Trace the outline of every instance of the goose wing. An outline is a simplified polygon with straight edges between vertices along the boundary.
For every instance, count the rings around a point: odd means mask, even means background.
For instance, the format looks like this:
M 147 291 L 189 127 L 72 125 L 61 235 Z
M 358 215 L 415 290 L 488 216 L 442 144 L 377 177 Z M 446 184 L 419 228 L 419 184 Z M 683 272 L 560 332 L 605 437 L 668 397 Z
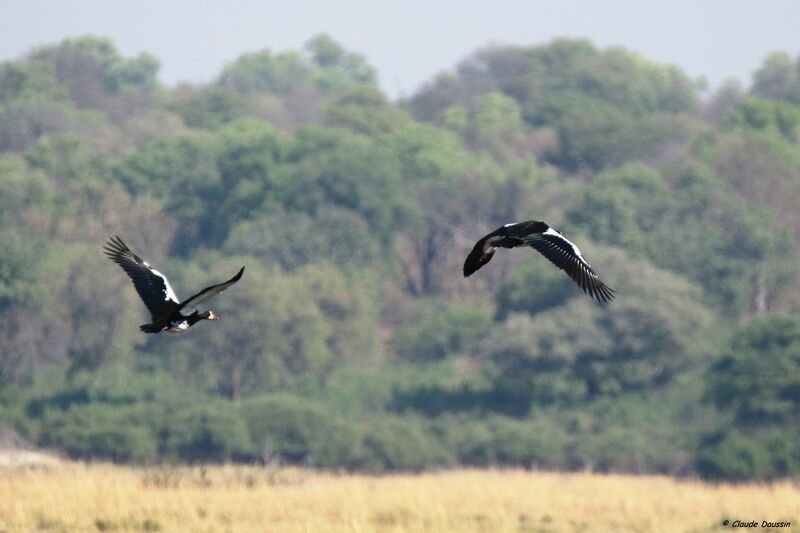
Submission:
M 129 249 L 119 236 L 113 236 L 104 246 L 105 255 L 122 267 L 126 274 L 130 277 L 137 292 L 151 314 L 154 321 L 167 316 L 180 308 L 180 302 L 169 283 L 166 277 Z
M 599 301 L 607 302 L 614 299 L 614 291 L 601 281 L 590 265 L 583 257 L 579 249 L 570 241 L 554 229 L 548 227 L 545 231 L 531 233 L 521 237 L 524 242 L 538 251 L 559 268 L 563 270 L 586 292 L 593 298 Z
M 200 304 L 208 300 L 214 296 L 220 293 L 240 280 L 246 267 L 243 266 L 238 272 L 237 274 L 230 279 L 222 283 L 208 287 L 184 301 L 180 306 L 181 309 L 189 306 L 196 307 Z
M 491 260 L 497 247 L 511 248 L 525 245 L 524 237 L 534 232 L 543 231 L 549 227 L 544 222 L 530 220 L 522 222 L 506 224 L 486 235 L 477 242 L 465 260 L 463 271 L 465 277 L 469 276 Z
M 484 265 L 490 261 L 493 256 L 495 248 L 487 244 L 488 239 L 494 234 L 490 234 L 477 241 L 471 252 L 468 254 L 463 267 L 463 273 L 464 277 L 468 277 Z

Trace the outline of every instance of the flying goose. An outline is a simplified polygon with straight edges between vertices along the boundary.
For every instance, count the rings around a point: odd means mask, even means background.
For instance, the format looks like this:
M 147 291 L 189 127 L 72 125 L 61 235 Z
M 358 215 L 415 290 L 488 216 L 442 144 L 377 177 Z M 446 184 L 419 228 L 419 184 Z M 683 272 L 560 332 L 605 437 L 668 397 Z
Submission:
M 196 309 L 197 306 L 236 283 L 242 276 L 244 267 L 232 278 L 222 283 L 208 287 L 181 303 L 175 294 L 166 277 L 130 250 L 119 236 L 114 236 L 104 246 L 104 252 L 111 260 L 120 265 L 131 279 L 135 288 L 152 316 L 152 323 L 140 326 L 141 331 L 148 333 L 156 333 L 166 331 L 175 333 L 185 331 L 201 319 L 218 320 L 218 316 L 212 311 L 208 310 L 200 312 Z M 181 310 L 195 308 L 193 312 L 187 315 L 182 315 Z
M 464 276 L 468 277 L 490 261 L 497 247 L 510 248 L 527 245 L 537 250 L 555 265 L 566 272 L 585 292 L 598 301 L 608 302 L 614 298 L 614 290 L 603 283 L 575 245 L 558 232 L 542 221 L 527 220 L 522 222 L 506 224 L 480 239 L 466 258 L 463 269 Z

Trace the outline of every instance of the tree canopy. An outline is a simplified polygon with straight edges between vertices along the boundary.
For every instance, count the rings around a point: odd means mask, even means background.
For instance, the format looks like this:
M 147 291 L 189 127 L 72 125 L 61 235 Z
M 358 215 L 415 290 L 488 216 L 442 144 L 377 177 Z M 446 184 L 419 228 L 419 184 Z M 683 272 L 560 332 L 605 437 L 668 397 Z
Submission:
M 495 46 L 478 50 L 407 98 L 394 102 L 379 89 L 378 74 L 365 58 L 326 35 L 316 35 L 300 50 L 248 52 L 230 62 L 208 83 L 165 87 L 158 79 L 159 61 L 148 53 L 126 58 L 109 39 L 85 36 L 45 45 L 0 66 L 0 424 L 12 425 L 32 443 L 57 448 L 72 456 L 120 461 L 281 461 L 318 467 L 380 471 L 458 465 L 523 465 L 527 467 L 697 474 L 718 479 L 765 479 L 799 473 L 797 380 L 800 217 L 794 201 L 800 193 L 800 62 L 783 51 L 767 57 L 749 85 L 730 83 L 709 98 L 685 72 L 621 48 L 600 48 L 584 39 L 561 39 L 535 46 Z M 180 296 L 247 268 L 242 281 L 210 303 L 222 319 L 177 336 L 144 336 L 137 330 L 147 314 L 124 273 L 102 256 L 101 243 L 116 233 L 168 277 Z M 501 224 L 528 219 L 545 220 L 575 242 L 618 298 L 606 307 L 593 303 L 561 272 L 533 249 L 499 250 L 491 264 L 467 280 L 460 274 L 464 258 L 476 240 Z

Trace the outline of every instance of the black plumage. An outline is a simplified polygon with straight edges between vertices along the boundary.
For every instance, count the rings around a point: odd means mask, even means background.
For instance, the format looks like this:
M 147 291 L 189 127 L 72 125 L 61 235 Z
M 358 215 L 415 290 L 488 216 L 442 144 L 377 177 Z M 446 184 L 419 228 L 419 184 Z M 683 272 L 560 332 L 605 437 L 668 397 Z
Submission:
M 466 258 L 463 269 L 464 276 L 468 277 L 490 261 L 497 247 L 512 248 L 520 246 L 529 246 L 537 250 L 555 265 L 566 272 L 579 286 L 593 298 L 599 301 L 607 302 L 614 299 L 614 291 L 601 281 L 589 263 L 585 260 L 580 251 L 574 244 L 544 222 L 530 220 L 517 223 L 507 224 L 480 239 Z
M 131 279 L 136 290 L 151 314 L 152 323 L 139 326 L 141 330 L 148 333 L 157 333 L 163 331 L 179 332 L 187 329 L 202 319 L 218 320 L 218 316 L 209 310 L 200 312 L 196 309 L 188 315 L 183 315 L 182 310 L 197 306 L 236 283 L 243 275 L 244 267 L 232 278 L 222 283 L 208 287 L 183 302 L 179 301 L 166 277 L 129 249 L 119 236 L 114 236 L 104 246 L 104 251 L 107 257 L 122 267 Z

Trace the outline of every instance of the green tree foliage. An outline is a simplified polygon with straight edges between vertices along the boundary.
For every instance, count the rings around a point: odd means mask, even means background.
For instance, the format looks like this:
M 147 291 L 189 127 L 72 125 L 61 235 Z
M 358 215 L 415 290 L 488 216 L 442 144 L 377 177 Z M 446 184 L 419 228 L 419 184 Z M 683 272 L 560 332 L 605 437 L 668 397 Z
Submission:
M 46 300 L 47 290 L 41 282 L 42 274 L 39 264 L 47 257 L 46 243 L 42 241 L 25 242 L 22 237 L 3 231 L 0 235 L 0 242 L 3 252 L 0 262 L 0 300 L 1 334 L 4 341 L 0 345 L 0 383 L 14 382 L 29 376 L 35 371 L 35 366 L 43 364 L 50 339 L 37 333 L 37 314 Z
M 621 48 L 599 51 L 589 41 L 560 39 L 548 45 L 530 48 L 512 47 L 492 47 L 480 51 L 460 65 L 456 74 L 442 77 L 413 97 L 409 104 L 416 117 L 439 121 L 441 111 L 455 104 L 470 105 L 481 95 L 498 90 L 518 101 L 527 122 L 534 126 L 551 126 L 558 132 L 559 148 L 548 157 L 551 161 L 570 170 L 585 168 L 600 169 L 619 164 L 629 159 L 654 154 L 667 139 L 686 136 L 684 128 L 667 128 L 662 116 L 693 111 L 698 105 L 691 81 L 679 69 L 655 64 Z
M 752 439 L 735 432 L 731 432 L 724 436 L 716 436 L 705 441 L 698 455 L 698 468 L 704 476 L 714 479 L 722 479 L 739 481 L 761 477 L 769 467 L 770 460 L 769 455 L 764 448 Z
M 314 217 L 302 212 L 278 212 L 242 222 L 234 227 L 223 248 L 226 252 L 252 255 L 266 262 L 275 262 L 285 269 L 293 270 L 305 264 L 326 261 L 346 270 L 365 268 L 380 261 L 380 242 L 371 233 L 368 225 L 363 217 L 349 209 L 337 208 L 324 208 Z
M 561 271 L 553 268 L 550 262 L 531 255 L 516 266 L 509 280 L 501 285 L 496 293 L 497 313 L 496 319 L 504 322 L 511 314 L 521 312 L 533 315 L 539 312 L 565 304 L 567 300 L 575 296 L 574 282 Z M 523 253 L 534 254 L 539 254 L 532 250 L 519 250 Z
M 310 56 L 312 62 L 325 71 L 329 78 L 338 73 L 344 78 L 353 82 L 365 84 L 375 84 L 377 80 L 377 74 L 373 67 L 366 63 L 365 57 L 361 54 L 347 51 L 337 42 L 326 34 L 318 34 L 310 39 L 305 45 L 305 49 Z M 323 80 L 332 86 L 336 86 L 338 79 Z
M 720 424 L 706 433 L 699 451 L 696 468 L 709 477 L 738 480 L 797 475 L 800 470 L 800 452 L 794 444 L 798 439 L 800 392 L 799 368 L 800 318 L 793 314 L 785 316 L 756 319 L 740 327 L 731 340 L 729 351 L 709 369 L 706 398 L 724 414 Z
M 491 92 L 481 97 L 473 108 L 467 110 L 461 105 L 455 105 L 447 110 L 445 116 L 445 126 L 460 133 L 474 149 L 487 151 L 499 161 L 506 164 L 516 164 L 531 158 L 531 151 L 540 152 L 531 133 L 526 128 L 522 115 L 522 111 L 517 101 L 501 92 Z
M 144 53 L 133 59 L 125 58 L 119 54 L 112 42 L 105 38 L 88 36 L 72 39 L 67 39 L 58 45 L 43 47 L 32 53 L 32 60 L 51 66 L 61 84 L 66 86 L 79 104 L 84 103 L 81 99 L 90 96 L 86 94 L 77 95 L 78 89 L 84 90 L 89 89 L 94 90 L 101 89 L 110 93 L 119 93 L 141 88 L 150 89 L 155 88 L 156 76 L 159 66 L 158 60 L 150 54 Z M 102 84 L 98 88 L 95 84 Z
M 701 165 L 685 169 L 672 184 L 654 168 L 639 164 L 630 164 L 601 174 L 591 183 L 584 185 L 575 197 L 577 201 L 566 215 L 596 240 L 624 247 L 635 255 L 653 260 L 656 264 L 685 274 L 705 286 L 707 293 L 723 304 L 728 311 L 743 314 L 765 310 L 778 296 L 780 286 L 792 280 L 784 265 L 796 254 L 796 248 L 785 229 L 778 226 L 769 214 L 743 202 L 725 189 L 718 177 Z
M 396 418 L 375 421 L 366 428 L 363 441 L 364 455 L 362 466 L 370 471 L 377 472 L 389 470 L 419 471 L 424 469 L 447 464 L 448 459 L 447 454 L 438 441 L 426 430 L 421 422 L 414 418 Z
M 778 100 L 784 100 L 800 105 L 800 57 L 793 61 L 789 54 L 782 52 L 775 52 L 766 58 L 763 64 L 756 72 L 754 76 L 752 91 L 756 96 Z
M 800 186 L 800 157 L 797 150 L 797 121 L 800 107 L 780 102 L 771 102 L 751 98 L 727 115 L 729 127 L 716 139 L 714 149 L 709 158 L 719 174 L 724 177 L 738 195 L 749 205 L 754 203 L 767 209 L 773 219 L 778 221 L 791 235 L 795 244 L 800 242 L 800 217 L 793 206 L 792 199 Z
M 14 228 L 27 218 L 28 222 L 32 222 L 38 212 L 46 212 L 54 208 L 58 198 L 58 194 L 52 184 L 43 173 L 31 170 L 24 160 L 16 155 L 9 154 L 0 157 L 0 218 L 3 228 Z
M 332 417 L 330 413 L 319 404 L 291 396 L 276 395 L 272 396 L 256 396 L 242 402 L 239 409 L 248 426 L 256 451 L 265 462 L 273 462 L 284 461 L 292 463 L 303 463 L 321 467 L 329 467 L 354 466 L 358 464 L 360 453 L 360 434 L 347 424 Z
M 719 479 L 771 478 L 798 474 L 795 317 L 800 286 L 796 249 L 800 245 L 797 64 L 786 54 L 772 55 L 756 73 L 751 90 L 732 82 L 704 103 L 696 83 L 678 69 L 618 48 L 602 49 L 585 40 L 560 39 L 537 47 L 486 47 L 398 104 L 379 91 L 376 73 L 364 57 L 319 34 L 298 51 L 259 51 L 236 58 L 210 83 L 164 87 L 157 82 L 158 61 L 147 54 L 126 58 L 104 37 L 75 37 L 0 64 L 0 418 L 33 442 L 82 458 L 147 463 L 157 461 L 260 461 L 379 472 L 462 465 L 698 474 Z M 246 267 L 243 280 L 209 303 L 221 321 L 202 322 L 183 335 L 143 335 L 137 328 L 151 318 L 124 272 L 102 255 L 101 244 L 115 233 L 168 277 L 183 298 Z M 605 307 L 592 302 L 560 271 L 531 249 L 505 251 L 469 280 L 460 273 L 465 256 L 478 238 L 501 224 L 524 219 L 546 219 L 580 247 L 618 298 Z
M 276 269 L 267 270 L 247 256 L 218 262 L 220 256 L 215 254 L 204 257 L 196 257 L 185 268 L 181 286 L 201 287 L 209 284 L 209 274 L 221 280 L 230 277 L 243 263 L 247 268 L 242 281 L 214 303 L 213 310 L 231 326 L 224 330 L 212 327 L 198 328 L 195 335 L 180 346 L 170 348 L 181 355 L 175 363 L 187 377 L 216 381 L 219 392 L 231 398 L 238 398 L 244 391 L 266 391 L 305 378 L 323 382 L 337 365 L 376 354 L 377 350 L 372 302 L 368 293 L 354 290 L 355 282 L 348 280 L 335 268 L 325 264 L 305 266 L 292 274 L 284 274 Z M 152 348 L 163 351 L 166 341 L 159 341 Z
M 55 99 L 68 100 L 68 94 L 63 87 L 59 86 L 57 78 L 51 70 L 41 62 L 5 62 L 0 65 L 0 101 L 4 104 L 35 95 L 48 95 Z
M 166 455 L 176 457 L 195 462 L 212 461 L 226 461 L 246 458 L 252 455 L 252 445 L 244 421 L 228 404 L 215 403 L 182 410 L 172 417 L 163 432 L 165 436 L 164 446 Z
M 212 130 L 246 115 L 247 108 L 245 99 L 233 89 L 226 87 L 210 86 L 212 87 L 184 88 L 178 90 L 170 106 L 183 118 L 186 125 L 193 128 Z
M 500 326 L 495 328 L 485 342 L 490 371 L 495 377 L 495 386 L 507 392 L 517 405 L 511 409 L 526 411 L 529 405 L 567 404 L 658 389 L 668 384 L 685 371 L 699 368 L 705 351 L 704 343 L 715 322 L 714 317 L 702 304 L 700 291 L 683 280 L 618 252 L 601 254 L 594 250 L 593 254 L 612 287 L 625 296 L 609 306 L 592 305 L 584 296 L 574 298 L 554 309 L 541 311 L 533 318 L 525 314 L 513 314 Z M 573 287 L 573 294 L 578 295 L 579 290 Z
M 800 399 L 800 317 L 788 315 L 754 320 L 741 328 L 732 339 L 730 353 L 717 362 L 710 371 L 709 396 L 718 407 L 733 411 L 738 422 L 751 425 L 800 422 L 798 418 L 798 406 Z
M 352 210 L 360 214 L 377 237 L 384 241 L 389 239 L 395 227 L 407 219 L 410 208 L 408 197 L 403 194 L 403 177 L 398 159 L 386 146 L 364 136 L 314 129 L 302 133 L 297 144 L 291 148 L 290 157 L 296 161 L 287 177 L 281 196 L 283 206 L 314 216 L 330 205 Z
M 335 127 L 339 127 L 367 135 L 376 135 L 391 132 L 411 123 L 410 116 L 390 104 L 386 96 L 376 88 L 369 86 L 358 86 L 333 99 L 323 108 L 323 115 L 325 123 Z
M 133 59 L 128 59 L 120 55 L 113 43 L 106 38 L 88 36 L 71 39 L 67 39 L 58 45 L 43 47 L 33 52 L 31 59 L 36 62 L 41 62 L 54 73 L 60 85 L 66 88 L 72 101 L 80 108 L 98 109 L 115 121 L 123 120 L 151 104 L 156 86 L 156 75 L 160 66 L 158 60 L 152 55 L 144 53 Z
M 724 120 L 724 125 L 732 128 L 741 127 L 758 131 L 771 130 L 778 133 L 789 141 L 796 143 L 800 135 L 798 128 L 800 124 L 800 107 L 786 103 L 750 97 L 746 99 L 727 115 Z
M 151 461 L 156 458 L 157 448 L 156 440 L 145 424 L 143 418 L 128 410 L 118 409 L 111 409 L 101 404 L 94 404 L 71 408 L 66 414 L 48 418 L 41 440 L 43 444 L 61 449 L 71 456 L 85 459 L 98 458 L 121 462 L 132 462 L 139 463 Z
M 487 309 L 452 306 L 434 306 L 423 308 L 413 322 L 396 330 L 392 342 L 393 349 L 399 356 L 410 361 L 436 361 L 453 354 L 467 353 L 476 349 L 479 341 L 486 336 L 492 324 L 491 316 Z
M 308 56 L 296 51 L 273 53 L 268 50 L 243 55 L 234 62 L 226 66 L 220 76 L 219 83 L 224 86 L 231 87 L 243 93 L 254 92 L 269 92 L 285 95 L 305 90 L 315 91 L 323 95 L 339 92 L 355 84 L 375 84 L 376 76 L 374 69 L 366 63 L 362 55 L 346 51 L 342 46 L 327 35 L 321 34 L 312 38 L 305 46 Z

